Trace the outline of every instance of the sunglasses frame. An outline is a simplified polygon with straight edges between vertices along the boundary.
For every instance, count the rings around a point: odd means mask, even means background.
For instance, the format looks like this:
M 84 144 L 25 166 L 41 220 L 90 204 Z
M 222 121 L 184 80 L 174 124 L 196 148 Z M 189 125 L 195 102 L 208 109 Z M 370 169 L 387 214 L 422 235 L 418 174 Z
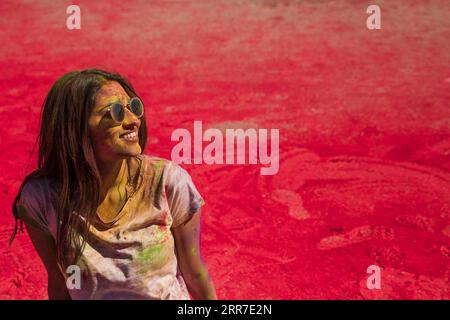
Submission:
M 143 103 L 141 99 L 137 97 L 134 97 L 130 99 L 126 105 L 121 104 L 123 103 L 117 102 L 112 103 L 107 107 L 106 111 L 107 109 L 106 113 L 109 113 L 112 120 L 116 122 L 117 123 L 121 123 L 124 121 L 125 117 L 120 121 L 119 121 L 113 116 L 112 107 L 115 105 L 120 105 L 124 111 L 125 114 L 125 110 L 123 109 L 127 109 L 134 115 L 139 119 L 144 115 L 144 107 Z M 135 114 L 131 109 L 131 104 L 132 100 L 138 100 L 142 106 L 142 114 L 140 115 Z

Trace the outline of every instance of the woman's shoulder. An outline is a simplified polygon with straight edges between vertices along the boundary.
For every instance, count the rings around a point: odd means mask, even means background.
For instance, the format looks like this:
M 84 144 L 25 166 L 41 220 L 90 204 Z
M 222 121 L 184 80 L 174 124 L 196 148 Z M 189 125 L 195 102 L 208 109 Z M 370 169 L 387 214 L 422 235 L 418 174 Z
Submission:
M 55 208 L 56 192 L 54 183 L 50 179 L 42 178 L 29 178 L 24 183 L 19 197 L 16 203 L 18 218 L 44 231 L 56 236 Z
M 143 157 L 145 164 L 145 174 L 148 176 L 155 176 L 160 178 L 150 180 L 156 182 L 162 180 L 164 185 L 173 185 L 178 183 L 178 182 L 191 179 L 189 173 L 179 164 L 171 160 L 161 157 L 157 156 L 145 155 L 140 155 Z
M 22 188 L 22 196 L 29 197 L 37 197 L 49 194 L 54 194 L 57 188 L 55 182 L 48 178 L 32 178 L 27 180 L 24 184 Z
M 162 157 L 142 154 L 141 157 L 144 161 L 146 165 L 145 166 L 147 173 L 154 173 L 155 171 L 164 172 L 171 171 L 174 169 L 181 168 L 179 165 L 171 160 Z

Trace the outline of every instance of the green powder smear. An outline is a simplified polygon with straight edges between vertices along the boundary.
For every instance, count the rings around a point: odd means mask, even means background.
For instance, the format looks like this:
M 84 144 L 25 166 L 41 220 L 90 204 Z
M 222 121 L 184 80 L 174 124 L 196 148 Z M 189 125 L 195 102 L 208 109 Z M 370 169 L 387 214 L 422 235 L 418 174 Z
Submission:
M 157 170 L 158 170 L 163 166 L 164 162 L 164 160 L 158 160 L 153 163 L 153 167 Z
M 167 249 L 164 243 L 159 243 L 161 244 L 156 244 L 148 247 L 138 253 L 134 260 L 139 266 L 140 272 L 144 273 L 150 270 L 156 270 L 163 267 L 167 262 L 169 257 Z

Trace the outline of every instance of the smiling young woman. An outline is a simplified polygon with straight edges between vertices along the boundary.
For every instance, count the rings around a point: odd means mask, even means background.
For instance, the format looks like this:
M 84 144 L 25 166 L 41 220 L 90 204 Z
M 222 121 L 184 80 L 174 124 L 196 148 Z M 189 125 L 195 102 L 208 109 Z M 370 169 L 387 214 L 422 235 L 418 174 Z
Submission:
M 200 254 L 200 209 L 204 202 L 187 172 L 171 160 L 141 154 L 146 145 L 147 133 L 143 103 L 129 82 L 118 74 L 92 69 L 68 73 L 56 81 L 48 94 L 43 107 L 39 143 L 39 155 L 38 168 L 25 178 L 14 201 L 13 208 L 16 225 L 11 241 L 15 236 L 19 221 L 22 232 L 24 222 L 30 237 L 48 273 L 48 294 L 50 299 L 191 299 L 217 299 L 214 285 Z M 67 267 L 77 265 L 81 274 L 81 287 L 67 288 Z

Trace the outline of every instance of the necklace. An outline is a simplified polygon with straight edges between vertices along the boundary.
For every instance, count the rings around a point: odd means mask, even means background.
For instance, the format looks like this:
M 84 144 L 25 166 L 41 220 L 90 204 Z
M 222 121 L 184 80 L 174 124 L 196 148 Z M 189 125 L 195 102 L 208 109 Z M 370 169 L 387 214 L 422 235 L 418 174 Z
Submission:
M 142 159 L 138 156 L 134 159 L 137 159 L 139 163 L 138 167 L 135 172 L 133 176 L 131 175 L 130 168 L 131 167 L 128 162 L 131 159 L 127 159 L 127 165 L 128 177 L 127 181 L 126 188 L 131 189 L 131 191 L 126 190 L 127 194 L 130 193 L 129 197 L 131 198 L 134 194 L 138 188 L 139 177 L 140 178 L 142 174 Z
M 126 159 L 126 163 L 127 169 L 126 167 L 127 180 L 124 187 L 125 191 L 124 200 L 119 186 L 117 189 L 119 196 L 119 203 L 121 203 L 120 209 L 111 217 L 110 215 L 107 219 L 102 219 L 97 208 L 97 216 L 102 224 L 110 225 L 114 223 L 121 217 L 124 212 L 124 208 L 133 196 L 138 188 L 138 181 L 142 173 L 142 160 L 139 156 L 135 158 L 140 162 L 138 168 L 133 175 L 131 174 L 130 163 L 131 159 Z

